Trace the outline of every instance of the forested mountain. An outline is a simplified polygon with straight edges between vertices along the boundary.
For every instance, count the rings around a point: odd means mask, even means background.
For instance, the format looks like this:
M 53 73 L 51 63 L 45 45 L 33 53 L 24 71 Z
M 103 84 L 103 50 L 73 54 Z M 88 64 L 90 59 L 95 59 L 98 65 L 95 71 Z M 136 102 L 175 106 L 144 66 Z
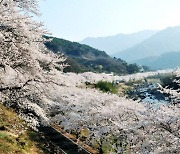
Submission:
M 109 73 L 113 72 L 117 74 L 129 74 L 134 73 L 139 71 L 139 67 L 135 64 L 128 64 L 124 61 L 120 59 L 113 58 L 108 55 L 103 51 L 98 50 L 86 45 L 83 45 L 76 42 L 71 42 L 66 40 L 53 37 L 51 37 L 53 41 L 45 43 L 46 47 L 51 50 L 55 53 L 62 52 L 66 57 L 67 55 L 67 60 L 66 62 L 71 65 L 63 70 L 66 72 L 78 72 L 76 73 L 89 71 L 98 72 L 105 72 Z M 44 36 L 48 39 L 50 37 Z
M 158 32 L 148 39 L 137 45 L 133 47 L 113 55 L 127 61 L 128 62 L 135 62 L 145 58 L 157 56 L 159 56 L 164 53 L 169 52 L 176 51 L 180 51 L 180 26 L 176 26 L 178 27 L 170 27 L 164 30 Z
M 165 53 L 159 56 L 144 58 L 146 59 L 142 59 L 138 61 L 137 62 L 136 60 L 137 64 L 142 64 L 148 66 L 152 69 L 156 69 L 154 70 L 160 69 L 175 68 L 179 66 L 180 66 L 180 52 L 167 52 L 169 53 Z
M 101 50 L 105 51 L 107 54 L 111 55 L 117 52 L 122 51 L 134 46 L 135 45 L 142 42 L 143 41 L 148 38 L 155 34 L 158 31 L 152 30 L 144 30 L 146 31 L 141 31 L 136 33 L 128 34 L 119 34 L 114 36 L 100 37 L 94 38 L 92 37 L 86 38 L 79 43 L 85 44 L 98 49 Z

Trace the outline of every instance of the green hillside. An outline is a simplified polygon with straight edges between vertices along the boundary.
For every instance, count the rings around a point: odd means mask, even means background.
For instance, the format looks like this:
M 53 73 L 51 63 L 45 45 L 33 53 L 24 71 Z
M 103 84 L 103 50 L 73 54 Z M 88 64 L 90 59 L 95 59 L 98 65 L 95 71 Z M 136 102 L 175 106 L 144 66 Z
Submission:
M 28 154 L 44 153 L 43 148 L 40 146 L 43 146 L 39 144 L 38 141 L 40 141 L 38 133 L 35 132 L 29 129 L 21 119 L 11 110 L 6 108 L 1 104 L 0 105 L 0 152 L 1 154 L 10 153 L 30 153 Z
M 56 147 L 57 146 L 52 145 L 48 139 L 44 139 L 43 135 L 29 128 L 25 122 L 21 119 L 19 117 L 15 112 L 15 111 L 9 108 L 7 108 L 0 103 L 0 154 L 27 154 L 46 154 L 59 152 Z
M 62 53 L 67 57 L 67 63 L 71 65 L 64 70 L 66 72 L 75 72 L 77 73 L 90 71 L 95 72 L 104 72 L 109 73 L 113 72 L 117 74 L 129 74 L 138 72 L 141 69 L 135 64 L 128 64 L 124 61 L 120 59 L 113 58 L 108 55 L 103 51 L 98 50 L 89 46 L 80 44 L 76 42 L 71 42 L 66 40 L 53 37 L 51 37 L 53 41 L 45 43 L 46 47 L 51 50 L 55 53 L 61 52 Z M 50 37 L 44 36 L 48 39 Z

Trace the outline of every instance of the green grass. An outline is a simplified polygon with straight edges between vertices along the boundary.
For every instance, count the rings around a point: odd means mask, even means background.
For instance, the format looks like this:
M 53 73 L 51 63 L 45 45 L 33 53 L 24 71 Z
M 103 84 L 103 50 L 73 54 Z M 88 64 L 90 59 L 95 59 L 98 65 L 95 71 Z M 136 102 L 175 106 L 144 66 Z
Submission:
M 0 154 L 16 153 L 21 154 L 37 154 L 46 153 L 40 147 L 38 142 L 40 142 L 41 141 L 40 136 L 38 133 L 28 128 L 23 120 L 20 119 L 13 110 L 9 109 L 8 109 L 1 104 L 0 105 Z
M 114 84 L 110 82 L 104 81 L 99 81 L 96 85 L 95 83 L 95 88 L 97 88 L 104 92 L 108 92 L 116 94 L 117 92 L 118 94 L 118 87 Z

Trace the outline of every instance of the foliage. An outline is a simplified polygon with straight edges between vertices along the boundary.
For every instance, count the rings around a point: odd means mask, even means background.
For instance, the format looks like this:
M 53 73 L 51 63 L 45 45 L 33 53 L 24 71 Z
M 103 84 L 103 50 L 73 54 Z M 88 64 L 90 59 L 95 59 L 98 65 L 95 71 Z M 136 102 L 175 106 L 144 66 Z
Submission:
M 180 94 L 180 77 L 179 73 L 175 72 L 177 73 L 167 74 L 166 74 L 162 76 L 161 77 L 160 79 L 162 87 L 161 85 L 160 88 L 160 92 L 164 94 L 168 95 L 171 102 L 171 104 L 178 105 L 176 106 L 180 105 L 180 100 L 179 102 Z
M 178 89 L 179 87 L 177 83 L 173 81 L 179 80 L 180 78 L 180 77 L 175 74 L 177 73 L 173 73 L 173 72 L 171 73 L 159 74 L 155 76 L 149 77 L 148 76 L 147 80 L 154 80 L 154 82 L 161 84 L 161 86 L 165 87 L 164 88 L 166 87 L 174 89 Z
M 138 65 L 134 64 L 129 64 L 127 69 L 129 73 L 129 74 L 138 73 L 140 69 L 140 67 Z
M 151 71 L 150 67 L 143 65 L 142 67 L 144 72 L 146 72 Z
M 100 90 L 104 92 L 117 93 L 118 91 L 117 86 L 114 84 L 110 82 L 104 81 L 99 81 L 96 85 L 95 83 L 95 87 L 100 89 Z
M 159 78 L 160 81 L 163 87 L 165 87 L 171 84 L 172 84 L 173 80 L 177 79 L 176 78 L 176 75 L 174 74 L 164 74 L 166 75 L 161 75 Z
M 78 63 L 78 61 L 72 58 L 68 57 L 66 61 L 67 64 L 68 62 L 69 66 L 65 68 L 64 67 L 64 72 L 70 72 L 81 73 L 87 71 L 87 68 Z
M 113 72 L 117 74 L 130 74 L 135 73 L 140 71 L 140 67 L 135 64 L 128 64 L 124 61 L 120 59 L 112 58 L 105 53 L 104 51 L 100 51 L 89 46 L 80 44 L 75 42 L 71 42 L 66 40 L 53 37 L 51 37 L 43 36 L 46 38 L 50 38 L 53 40 L 45 43 L 46 47 L 56 53 L 61 52 L 66 56 L 67 56 L 67 61 L 65 61 L 71 65 L 69 67 L 65 69 L 65 72 L 75 72 L 77 73 L 90 71 L 95 72 L 104 72 L 109 73 Z

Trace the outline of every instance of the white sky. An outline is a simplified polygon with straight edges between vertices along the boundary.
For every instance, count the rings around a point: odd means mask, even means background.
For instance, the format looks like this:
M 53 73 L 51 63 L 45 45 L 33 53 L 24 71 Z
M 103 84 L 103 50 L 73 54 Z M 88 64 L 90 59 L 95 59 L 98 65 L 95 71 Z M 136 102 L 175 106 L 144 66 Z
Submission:
M 40 20 L 44 22 L 45 26 L 54 36 L 66 39 L 73 41 L 79 41 L 87 37 L 95 37 L 113 35 L 120 33 L 131 33 L 147 29 L 154 29 L 156 30 L 163 29 L 170 26 L 176 26 L 180 25 L 180 0 L 47 0 L 40 2 L 40 10 L 42 14 Z

